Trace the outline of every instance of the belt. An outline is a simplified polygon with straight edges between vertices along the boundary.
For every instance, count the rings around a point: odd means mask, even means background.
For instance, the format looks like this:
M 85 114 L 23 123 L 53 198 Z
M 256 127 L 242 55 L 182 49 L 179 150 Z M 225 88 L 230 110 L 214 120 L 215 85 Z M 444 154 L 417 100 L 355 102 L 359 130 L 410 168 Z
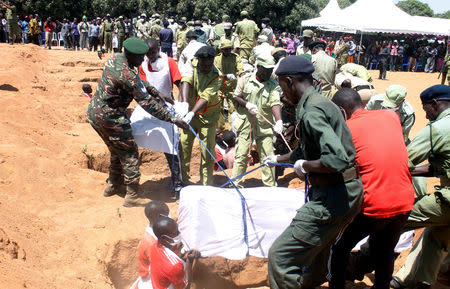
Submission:
M 355 91 L 359 91 L 365 89 L 374 89 L 374 86 L 372 85 L 360 85 L 358 86 L 357 86 L 353 88 Z
M 348 169 L 341 173 L 319 174 L 308 174 L 308 180 L 312 187 L 334 186 L 334 185 L 347 183 L 359 177 L 357 167 L 352 167 Z

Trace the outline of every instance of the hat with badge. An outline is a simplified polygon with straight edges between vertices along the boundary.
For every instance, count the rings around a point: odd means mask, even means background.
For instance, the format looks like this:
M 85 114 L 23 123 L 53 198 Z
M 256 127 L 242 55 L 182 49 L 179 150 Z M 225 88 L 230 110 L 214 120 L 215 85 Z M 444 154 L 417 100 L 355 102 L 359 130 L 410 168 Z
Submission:
M 145 54 L 148 52 L 149 48 L 145 41 L 140 39 L 136 37 L 131 37 L 127 39 L 126 39 L 123 44 L 124 48 L 129 52 L 134 54 L 138 54 L 140 55 Z
M 450 101 L 450 86 L 441 84 L 439 85 L 435 85 L 428 88 L 421 93 L 420 96 L 422 103 L 429 103 L 433 101 L 434 100 L 445 100 Z
M 273 69 L 275 66 L 275 62 L 274 58 L 270 55 L 267 55 L 263 54 L 263 55 L 258 56 L 256 60 L 256 64 L 257 66 L 261 66 L 267 69 Z
M 216 56 L 216 52 L 214 48 L 211 46 L 202 46 L 195 54 L 194 56 L 198 58 L 213 58 Z
M 302 37 L 313 38 L 314 32 L 312 30 L 308 29 L 307 29 L 303 31 Z
M 298 56 L 287 56 L 287 57 L 281 60 L 279 65 L 276 71 L 275 70 L 275 74 L 279 76 L 286 75 L 312 74 L 315 70 L 313 65 L 311 61 L 304 57 Z
M 228 39 L 223 39 L 220 44 L 220 49 L 234 48 L 233 47 L 232 42 Z
M 403 86 L 396 84 L 389 86 L 386 91 L 382 105 L 383 107 L 390 108 L 395 108 L 401 105 L 401 104 L 404 100 L 407 94 L 407 89 Z

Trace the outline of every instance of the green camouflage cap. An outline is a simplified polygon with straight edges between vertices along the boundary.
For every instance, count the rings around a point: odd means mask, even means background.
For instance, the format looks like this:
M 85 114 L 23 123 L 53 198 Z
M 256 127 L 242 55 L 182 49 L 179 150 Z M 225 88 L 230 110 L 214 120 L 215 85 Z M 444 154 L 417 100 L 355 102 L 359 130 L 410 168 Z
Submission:
M 382 106 L 388 108 L 395 108 L 399 106 L 403 102 L 405 98 L 407 93 L 407 89 L 403 86 L 395 84 L 390 86 L 389 86 L 386 91 Z
M 136 37 L 131 37 L 124 41 L 123 45 L 125 49 L 131 53 L 136 54 L 141 54 L 139 55 L 145 54 L 148 52 L 149 48 L 145 41 L 140 39 Z
M 259 55 L 261 56 L 257 57 L 256 64 L 265 68 L 270 69 L 275 67 L 275 63 L 274 58 L 270 55 Z

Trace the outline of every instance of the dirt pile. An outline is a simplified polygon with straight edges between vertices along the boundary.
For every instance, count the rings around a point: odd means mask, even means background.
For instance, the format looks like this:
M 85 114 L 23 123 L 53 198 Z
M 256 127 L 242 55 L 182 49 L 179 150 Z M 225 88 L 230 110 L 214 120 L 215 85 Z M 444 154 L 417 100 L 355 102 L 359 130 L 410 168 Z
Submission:
M 142 208 L 125 209 L 121 205 L 123 200 L 118 197 L 104 198 L 102 194 L 109 158 L 105 145 L 85 120 L 85 116 L 88 100 L 80 95 L 82 83 L 90 83 L 94 90 L 106 59 L 98 60 L 96 53 L 64 51 L 56 49 L 49 51 L 32 45 L 14 46 L 0 44 L 0 129 L 1 133 L 0 146 L 0 288 L 126 288 L 137 278 L 136 247 L 147 225 Z M 265 284 L 267 268 L 263 260 L 251 259 L 236 262 L 214 258 L 199 261 L 196 273 L 199 279 L 239 287 L 261 286 Z M 142 187 L 153 199 L 165 199 L 168 189 L 169 174 L 164 154 L 142 150 Z M 383 91 L 389 84 L 400 83 L 408 88 L 408 98 L 416 109 L 417 119 L 412 133 L 413 137 L 426 123 L 418 97 L 421 90 L 429 85 L 437 83 L 436 74 L 388 73 L 389 81 L 374 81 L 378 91 Z M 199 155 L 198 147 L 194 147 L 192 173 L 193 181 L 198 181 Z M 300 181 L 292 179 L 292 170 L 287 170 L 285 176 L 279 183 L 284 185 L 301 186 Z M 245 186 L 261 186 L 259 171 L 248 176 Z M 216 184 L 223 184 L 226 178 L 219 173 L 215 177 Z M 169 203 L 172 216 L 176 216 L 177 203 Z

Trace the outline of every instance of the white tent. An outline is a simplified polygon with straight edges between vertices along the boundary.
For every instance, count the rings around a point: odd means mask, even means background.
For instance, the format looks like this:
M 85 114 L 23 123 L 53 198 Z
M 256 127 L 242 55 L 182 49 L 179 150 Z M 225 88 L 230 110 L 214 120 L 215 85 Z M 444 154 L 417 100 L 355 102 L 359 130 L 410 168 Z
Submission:
M 413 19 L 414 17 L 414 23 L 420 27 L 425 28 L 425 30 L 430 31 L 432 31 L 427 34 L 440 35 L 450 35 L 450 19 L 446 19 L 433 17 L 417 16 L 412 16 Z
M 387 33 L 423 34 L 448 35 L 450 26 L 444 21 L 437 20 L 430 21 L 426 24 L 423 19 L 415 18 L 400 9 L 390 0 L 358 0 L 354 4 L 331 15 L 302 21 L 302 26 L 313 26 L 324 30 L 343 31 L 355 31 L 378 33 L 376 32 Z
M 320 16 L 322 17 L 326 17 L 331 16 L 335 14 L 340 12 L 341 10 L 338 4 L 337 0 L 330 0 L 329 2 L 324 9 L 319 12 Z

